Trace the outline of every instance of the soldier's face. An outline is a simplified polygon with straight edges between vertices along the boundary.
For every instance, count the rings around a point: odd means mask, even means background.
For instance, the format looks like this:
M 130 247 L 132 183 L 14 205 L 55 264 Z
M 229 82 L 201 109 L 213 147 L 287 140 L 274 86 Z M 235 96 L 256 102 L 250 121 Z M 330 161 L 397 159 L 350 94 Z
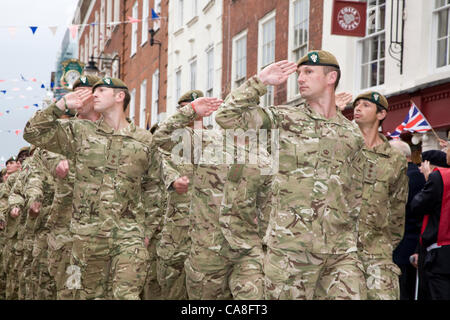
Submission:
M 94 92 L 93 95 L 94 99 L 93 104 L 94 102 L 93 107 L 95 111 L 100 113 L 105 111 L 109 109 L 115 105 L 116 103 L 116 94 L 114 93 L 114 89 L 106 87 L 97 87 Z
M 6 164 L 7 172 L 9 174 L 15 173 L 13 172 L 17 171 L 20 167 L 20 162 L 16 161 L 11 161 Z
M 354 118 L 356 123 L 360 125 L 363 124 L 374 124 L 377 120 L 381 120 L 384 116 L 381 112 L 377 112 L 377 107 L 375 103 L 369 101 L 364 99 L 361 99 L 356 102 L 354 110 Z
M 316 66 L 302 65 L 297 69 L 299 90 L 302 97 L 306 99 L 313 99 L 319 97 L 325 90 L 327 86 L 327 75 L 325 75 L 324 71 L 322 66 Z
M 84 103 L 81 107 L 76 110 L 78 114 L 79 114 L 82 116 L 87 115 L 94 110 L 94 98 L 92 94 L 91 97 L 85 104 Z M 74 92 L 78 92 L 86 90 L 86 87 L 77 87 Z

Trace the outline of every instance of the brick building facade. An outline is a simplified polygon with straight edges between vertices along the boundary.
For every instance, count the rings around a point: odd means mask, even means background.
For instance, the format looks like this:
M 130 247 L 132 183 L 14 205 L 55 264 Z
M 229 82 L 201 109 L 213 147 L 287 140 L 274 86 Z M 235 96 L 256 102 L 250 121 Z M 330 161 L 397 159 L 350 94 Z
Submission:
M 78 36 L 79 60 L 87 64 L 92 57 L 101 73 L 103 75 L 121 78 L 128 85 L 131 96 L 130 106 L 127 110 L 129 117 L 140 127 L 145 128 L 152 123 L 156 122 L 159 114 L 165 112 L 166 103 L 167 67 L 167 34 L 168 20 L 167 16 L 168 0 L 79 0 L 73 23 L 79 25 Z M 161 19 L 152 20 L 152 9 L 160 15 Z M 154 29 L 154 46 L 151 45 L 151 35 L 148 29 Z

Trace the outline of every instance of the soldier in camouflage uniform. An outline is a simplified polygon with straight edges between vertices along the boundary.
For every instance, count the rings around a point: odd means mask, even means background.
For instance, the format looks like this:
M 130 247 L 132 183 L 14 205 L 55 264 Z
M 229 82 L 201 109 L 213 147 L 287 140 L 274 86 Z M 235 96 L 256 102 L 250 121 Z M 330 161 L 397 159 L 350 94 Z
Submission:
M 46 228 L 49 229 L 48 239 L 48 261 L 49 273 L 54 279 L 56 287 L 58 300 L 62 300 L 73 299 L 73 291 L 67 288 L 66 283 L 69 275 L 65 272 L 70 265 L 70 259 L 72 247 L 72 236 L 69 229 L 72 216 L 73 187 L 75 176 L 74 163 L 61 155 L 57 155 L 52 161 L 45 161 L 44 164 L 51 173 L 55 180 L 55 193 L 53 201 L 46 224 Z M 96 121 L 100 118 L 100 114 L 94 111 L 93 106 L 93 100 L 73 111 L 77 111 L 74 119 L 80 119 Z M 81 77 L 75 81 L 72 87 L 74 92 L 81 91 L 86 88 L 91 89 L 94 84 L 100 80 L 98 76 L 91 75 Z
M 189 212 L 191 200 L 191 189 L 187 193 L 179 194 L 175 192 L 168 193 L 167 207 L 164 217 L 163 226 L 160 238 L 156 248 L 158 256 L 157 267 L 158 281 L 161 287 L 163 298 L 170 300 L 182 300 L 188 298 L 186 288 L 186 276 L 184 267 L 184 263 L 190 250 L 191 242 L 189 235 Z M 199 90 L 190 90 L 179 97 L 177 110 L 198 98 L 203 96 L 203 92 Z M 192 181 L 193 171 L 193 165 L 182 163 L 177 166 L 180 176 L 185 176 Z M 193 123 L 190 124 L 192 129 Z
M 71 222 L 71 231 L 74 236 L 70 269 L 71 273 L 67 281 L 71 288 L 76 289 L 76 299 L 138 299 L 144 285 L 148 260 L 148 253 L 144 243 L 146 238 L 151 239 L 152 235 L 146 226 L 147 216 L 146 212 L 157 201 L 160 194 L 152 187 L 158 185 L 160 164 L 154 161 L 154 153 L 150 145 L 152 137 L 149 132 L 136 127 L 124 114 L 130 98 L 127 86 L 120 79 L 104 78 L 94 85 L 93 94 L 89 90 L 72 93 L 43 111 L 38 113 L 28 122 L 24 131 L 24 138 L 34 144 L 63 155 L 75 163 L 75 179 L 73 195 L 73 218 Z M 57 120 L 65 109 L 74 109 L 85 104 L 89 99 L 94 99 L 94 110 L 102 114 L 101 118 L 94 122 L 83 120 Z
M 259 148 L 257 163 L 233 164 L 230 169 L 225 185 L 219 221 L 222 232 L 234 254 L 230 257 L 231 263 L 230 287 L 239 288 L 233 292 L 233 299 L 238 300 L 264 300 L 264 277 L 263 266 L 264 252 L 263 237 L 266 231 L 271 208 L 273 176 L 264 170 L 271 166 L 269 155 L 264 148 Z M 244 146 L 247 155 L 252 152 L 249 148 L 250 142 Z
M 407 162 L 403 155 L 390 146 L 386 138 L 378 130 L 388 111 L 388 103 L 385 97 L 377 92 L 370 91 L 359 95 L 353 103 L 354 109 L 354 119 L 360 128 L 364 138 L 365 144 L 363 151 L 365 156 L 364 167 L 364 175 L 363 198 L 360 215 L 358 221 L 358 254 L 364 266 L 368 295 L 368 299 L 399 300 L 399 280 L 400 270 L 392 260 L 392 253 L 401 240 L 404 232 L 404 213 L 408 190 Z
M 358 258 L 356 245 L 357 235 L 356 223 L 361 203 L 362 185 L 362 172 L 361 168 L 363 140 L 357 126 L 344 117 L 335 105 L 335 91 L 340 75 L 339 63 L 331 53 L 324 51 L 311 51 L 297 62 L 282 61 L 269 65 L 238 88 L 231 92 L 216 116 L 216 122 L 224 128 L 259 129 L 279 129 L 279 167 L 274 186 L 274 193 L 277 197 L 269 222 L 267 233 L 267 252 L 264 263 L 266 298 L 271 299 L 366 299 L 366 290 L 362 265 Z M 296 70 L 298 74 L 299 91 L 304 99 L 298 106 L 272 106 L 265 108 L 258 107 L 259 97 L 267 92 L 266 85 L 281 85 Z
M 155 132 L 154 141 L 162 148 L 168 152 L 172 151 L 175 158 L 168 162 L 175 170 L 179 169 L 179 164 L 183 162 L 193 165 L 192 181 L 186 176 L 177 173 L 173 176 L 165 175 L 166 184 L 170 192 L 185 193 L 191 188 L 191 201 L 189 215 L 190 225 L 188 234 L 191 240 L 191 246 L 189 254 L 185 261 L 186 287 L 189 299 L 230 299 L 239 288 L 232 285 L 239 284 L 230 280 L 230 276 L 232 263 L 231 258 L 236 254 L 225 239 L 219 224 L 219 215 L 223 194 L 223 189 L 228 171 L 228 165 L 225 160 L 227 156 L 224 146 L 224 132 L 219 130 L 199 130 L 197 123 L 201 125 L 201 118 L 209 115 L 218 108 L 222 100 L 213 98 L 199 98 L 181 108 L 171 117 L 161 124 L 159 129 Z M 182 143 L 176 145 L 172 138 L 173 133 L 183 138 Z M 176 158 L 180 150 L 179 146 L 183 147 L 183 159 Z M 194 130 L 188 126 L 194 121 Z
M 19 219 L 15 219 L 19 216 L 14 213 L 11 217 L 8 200 L 10 193 L 14 186 L 21 171 L 22 167 L 16 156 L 14 156 L 6 161 L 7 171 L 7 181 L 2 185 L 2 189 L 0 203 L 0 213 L 5 221 L 4 235 L 5 237 L 2 255 L 2 260 L 5 279 L 5 299 L 10 300 L 14 300 L 18 298 L 18 286 L 15 275 L 16 271 L 16 255 L 14 249 L 17 237 L 17 231 L 19 223 Z
M 160 203 L 149 206 L 151 207 L 146 208 L 148 217 L 146 220 L 146 228 L 152 236 L 146 239 L 146 244 L 149 256 L 149 260 L 147 266 L 147 275 L 142 293 L 141 294 L 141 299 L 146 300 L 160 300 L 165 298 L 162 292 L 160 284 L 158 283 L 157 266 L 157 256 L 156 247 L 161 238 L 161 231 L 163 220 L 163 215 L 166 209 L 167 203 L 167 194 L 166 189 L 162 180 L 160 180 L 157 185 L 153 186 L 160 195 L 158 200 Z M 155 151 L 154 161 L 162 166 L 163 162 L 161 152 L 153 143 L 151 148 Z M 156 123 L 149 131 L 153 134 L 158 126 Z
M 3 190 L 6 184 L 7 177 L 6 172 L 6 168 L 1 170 L 0 191 L 0 300 L 5 300 L 6 274 L 3 268 L 3 260 L 2 256 L 3 252 L 3 248 L 6 240 L 5 233 L 5 225 L 6 219 L 4 213 L 4 209 L 1 209 L 7 206 L 7 200 L 3 196 Z

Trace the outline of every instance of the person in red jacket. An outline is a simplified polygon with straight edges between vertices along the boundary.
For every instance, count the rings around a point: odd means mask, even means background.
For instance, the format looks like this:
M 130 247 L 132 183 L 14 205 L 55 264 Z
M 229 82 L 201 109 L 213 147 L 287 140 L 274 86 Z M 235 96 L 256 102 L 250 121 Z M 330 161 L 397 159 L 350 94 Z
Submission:
M 450 300 L 450 168 L 445 168 L 434 166 L 429 161 L 425 161 L 420 168 L 427 181 L 423 189 L 412 199 L 411 208 L 413 214 L 423 218 L 423 222 L 420 239 L 420 244 L 425 255 L 423 266 L 426 279 L 426 284 L 430 299 L 435 300 Z

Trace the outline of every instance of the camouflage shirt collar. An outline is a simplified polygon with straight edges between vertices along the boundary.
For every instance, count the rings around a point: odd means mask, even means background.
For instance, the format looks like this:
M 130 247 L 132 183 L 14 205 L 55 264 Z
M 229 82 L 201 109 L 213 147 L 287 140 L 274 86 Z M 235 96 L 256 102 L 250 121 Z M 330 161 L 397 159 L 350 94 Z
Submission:
M 128 126 L 124 128 L 117 131 L 116 131 L 108 125 L 104 119 L 103 115 L 95 122 L 97 126 L 97 131 L 101 131 L 109 134 L 113 134 L 129 136 L 133 136 L 134 132 L 136 131 L 136 127 L 134 123 L 128 118 L 126 118 L 126 119 L 129 124 Z
M 336 125 L 345 126 L 345 117 L 336 105 L 336 116 L 330 119 L 325 117 L 317 112 L 311 108 L 309 104 L 305 101 L 300 105 L 302 106 L 304 110 L 306 115 L 315 120 L 319 120 L 326 121 L 336 124 Z
M 374 147 L 373 149 L 369 149 L 365 147 L 366 150 L 373 153 L 382 155 L 388 157 L 390 156 L 391 152 L 391 147 L 387 139 L 383 134 L 379 133 L 379 137 L 383 140 L 383 143 Z

